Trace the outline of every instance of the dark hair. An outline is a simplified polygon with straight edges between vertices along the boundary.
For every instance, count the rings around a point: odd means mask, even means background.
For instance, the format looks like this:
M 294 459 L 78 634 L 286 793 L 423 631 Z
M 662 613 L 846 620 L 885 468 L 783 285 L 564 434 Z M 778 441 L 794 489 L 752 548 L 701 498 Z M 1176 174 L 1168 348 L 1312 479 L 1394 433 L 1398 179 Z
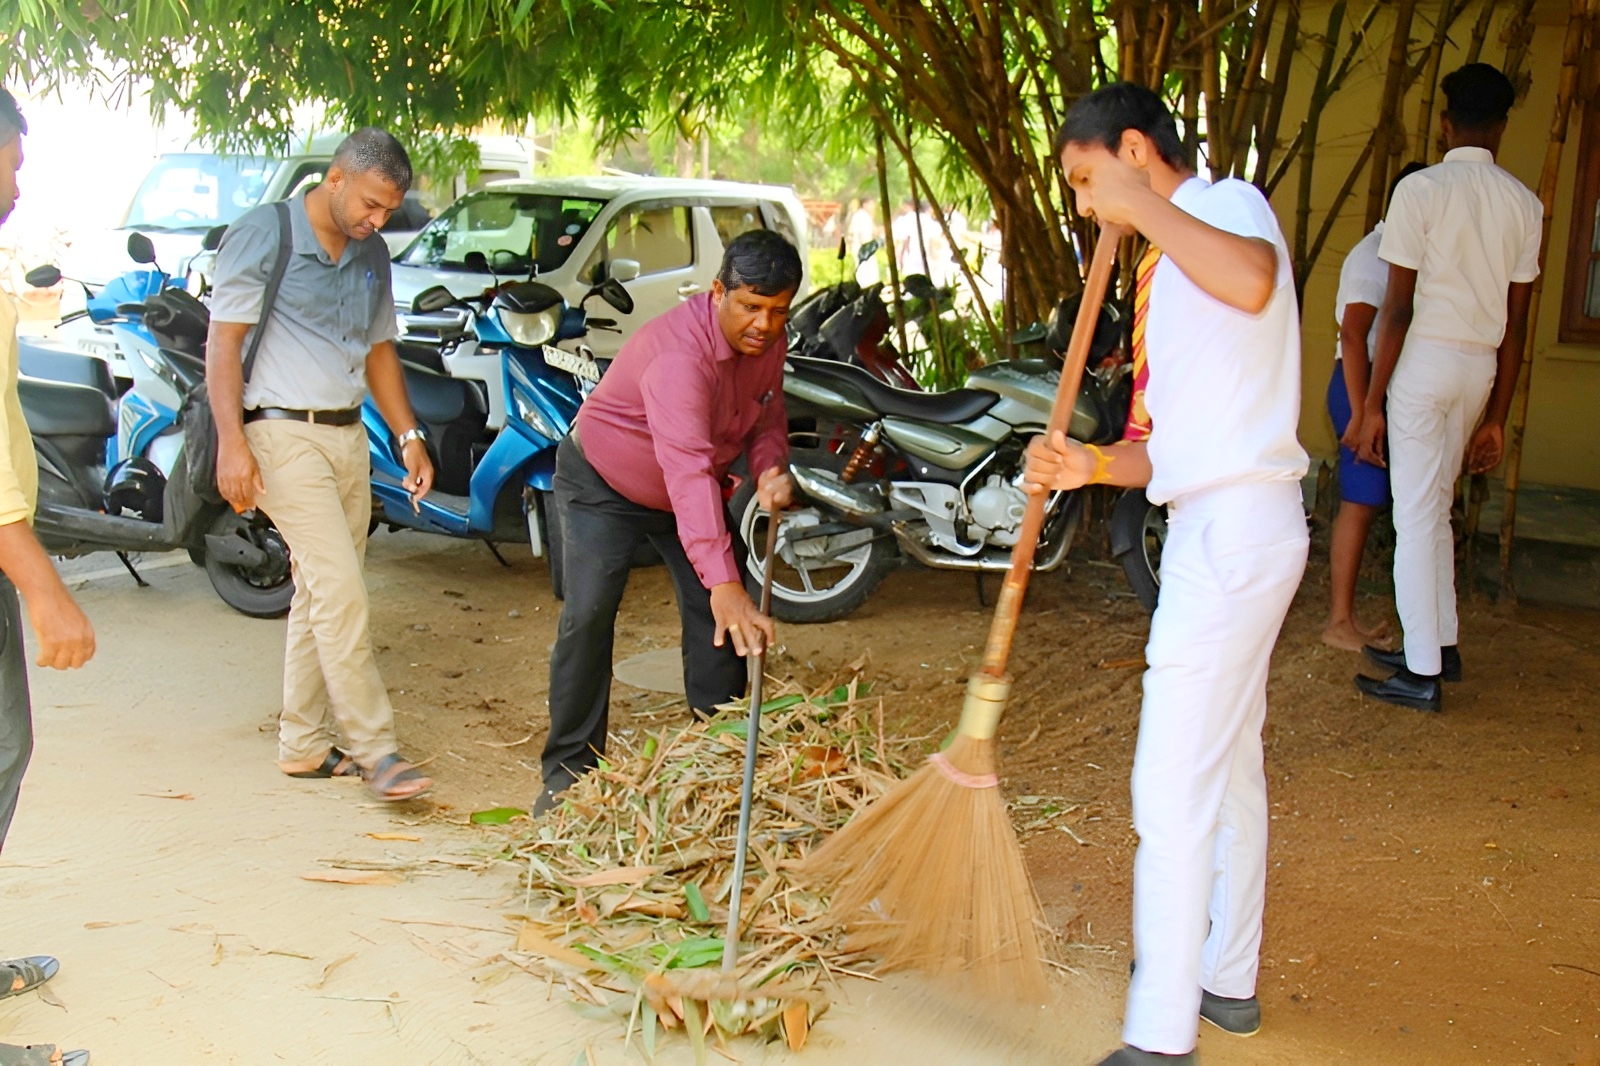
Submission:
M 401 191 L 409 190 L 413 179 L 413 170 L 408 154 L 399 141 L 386 131 L 375 127 L 365 127 L 351 134 L 339 143 L 332 162 L 351 174 L 361 174 L 375 171 Z
M 1114 153 L 1118 151 L 1123 133 L 1132 128 L 1150 139 L 1164 162 L 1173 167 L 1185 167 L 1183 146 L 1172 113 L 1157 94 L 1145 87 L 1122 81 L 1079 98 L 1068 111 L 1053 144 L 1058 157 L 1068 144 L 1098 145 Z
M 740 234 L 727 244 L 717 278 L 728 292 L 744 286 L 763 296 L 773 296 L 798 289 L 802 278 L 802 265 L 799 253 L 789 241 L 773 230 L 757 229 Z
M 1485 130 L 1505 121 L 1515 101 L 1515 89 L 1509 78 L 1494 66 L 1483 63 L 1470 63 L 1448 74 L 1440 83 L 1447 100 L 1447 113 L 1453 125 L 1461 129 L 1478 131 Z
M 1404 179 L 1417 172 L 1427 169 L 1427 165 L 1416 161 L 1412 161 L 1403 167 L 1393 180 L 1389 188 L 1386 203 L 1392 204 L 1397 189 Z
M 21 113 L 13 95 L 6 88 L 0 87 L 0 146 L 9 143 L 15 136 L 28 134 L 27 122 Z

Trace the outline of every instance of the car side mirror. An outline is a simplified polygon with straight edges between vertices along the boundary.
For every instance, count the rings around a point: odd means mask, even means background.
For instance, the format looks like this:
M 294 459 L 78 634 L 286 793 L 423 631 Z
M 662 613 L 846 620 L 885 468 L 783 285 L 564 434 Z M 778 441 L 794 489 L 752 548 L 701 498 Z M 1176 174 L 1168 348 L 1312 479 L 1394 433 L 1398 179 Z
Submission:
M 435 313 L 442 310 L 456 302 L 454 295 L 446 288 L 442 286 L 434 286 L 424 290 L 415 297 L 411 306 L 412 313 L 420 315 Z
M 220 246 L 223 237 L 227 229 L 227 225 L 218 225 L 207 231 L 202 242 L 202 251 L 216 251 Z
M 134 262 L 141 264 L 153 264 L 156 260 L 156 254 L 154 246 L 150 238 L 141 233 L 135 232 L 130 234 L 127 243 L 127 253 Z
M 598 288 L 599 295 L 609 305 L 623 315 L 628 315 L 633 313 L 635 305 L 631 295 L 618 279 L 611 278 L 601 284 Z
M 61 282 L 62 276 L 60 271 L 56 266 L 47 264 L 34 268 L 25 275 L 25 280 L 30 287 L 44 289 L 53 287 Z
M 623 283 L 635 280 L 641 275 L 641 264 L 636 260 L 620 258 L 610 261 L 607 278 L 612 281 Z

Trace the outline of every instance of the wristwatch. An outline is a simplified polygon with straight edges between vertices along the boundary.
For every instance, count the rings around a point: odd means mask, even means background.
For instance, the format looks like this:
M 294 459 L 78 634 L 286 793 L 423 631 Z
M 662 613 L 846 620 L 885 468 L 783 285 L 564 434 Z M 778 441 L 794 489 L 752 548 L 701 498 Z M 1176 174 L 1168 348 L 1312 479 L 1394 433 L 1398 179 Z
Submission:
M 405 446 L 413 440 L 422 441 L 426 442 L 426 435 L 420 426 L 416 426 L 397 436 L 397 442 L 398 446 L 402 451 Z

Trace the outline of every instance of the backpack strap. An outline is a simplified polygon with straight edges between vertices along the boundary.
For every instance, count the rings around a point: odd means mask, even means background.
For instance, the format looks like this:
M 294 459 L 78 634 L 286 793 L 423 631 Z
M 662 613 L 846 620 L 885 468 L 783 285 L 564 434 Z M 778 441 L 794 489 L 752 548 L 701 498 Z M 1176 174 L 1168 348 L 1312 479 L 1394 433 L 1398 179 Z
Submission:
M 289 204 L 283 200 L 273 203 L 279 226 L 277 254 L 273 270 L 266 285 L 259 320 L 243 363 L 242 381 L 247 384 L 250 380 L 263 336 L 291 255 L 292 247 L 292 226 Z

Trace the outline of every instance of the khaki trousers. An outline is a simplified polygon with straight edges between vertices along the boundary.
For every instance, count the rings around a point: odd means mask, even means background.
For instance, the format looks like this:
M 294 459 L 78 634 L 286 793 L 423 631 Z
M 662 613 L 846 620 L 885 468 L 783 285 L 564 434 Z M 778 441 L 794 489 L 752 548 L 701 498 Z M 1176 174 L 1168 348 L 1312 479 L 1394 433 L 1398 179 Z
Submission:
M 244 430 L 266 486 L 257 503 L 279 529 L 290 549 L 295 592 L 288 618 L 278 753 L 281 761 L 317 761 L 336 744 L 364 768 L 396 750 L 393 709 L 375 662 L 369 630 L 369 601 L 362 571 L 371 506 L 370 469 L 365 434 L 361 424 L 340 427 L 274 420 L 249 423 Z

